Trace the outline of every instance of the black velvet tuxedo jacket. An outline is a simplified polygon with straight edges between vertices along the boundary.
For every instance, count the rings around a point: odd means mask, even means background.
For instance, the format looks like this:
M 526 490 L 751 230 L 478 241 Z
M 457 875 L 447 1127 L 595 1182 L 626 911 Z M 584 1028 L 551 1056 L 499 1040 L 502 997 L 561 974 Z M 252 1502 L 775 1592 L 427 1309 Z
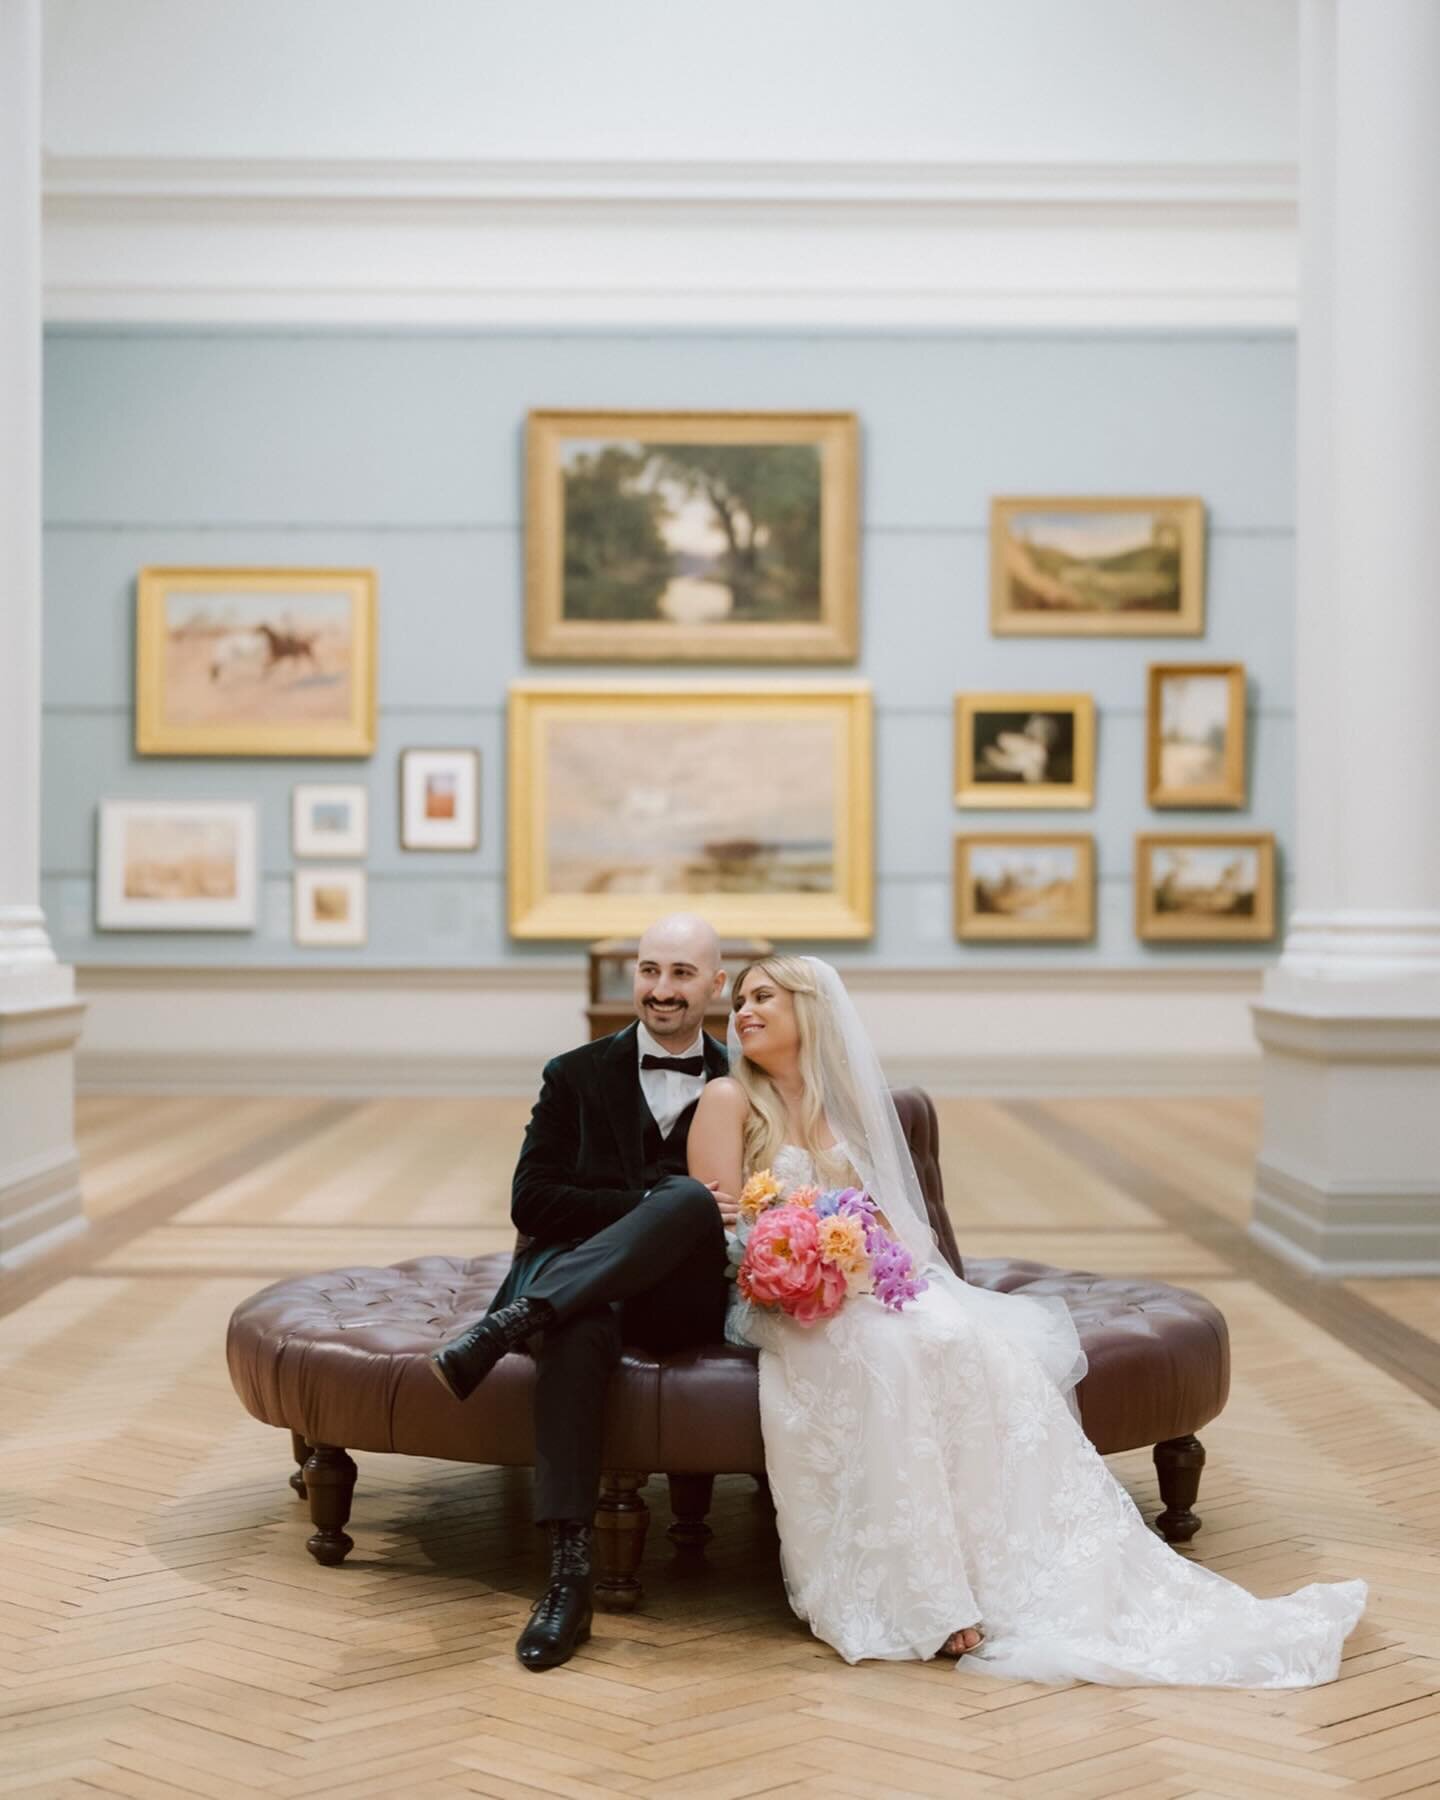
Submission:
M 491 1310 L 523 1295 L 542 1269 L 556 1256 L 627 1214 L 641 1199 L 648 1185 L 643 1136 L 644 1102 L 639 1078 L 638 1023 L 553 1058 L 544 1068 L 541 1091 L 531 1115 L 513 1179 L 511 1218 L 525 1242 L 516 1252 L 511 1269 L 491 1304 Z M 716 1039 L 702 1035 L 707 1080 L 728 1072 L 728 1052 Z M 690 1117 L 683 1114 L 666 1141 L 668 1149 L 683 1144 L 688 1135 Z

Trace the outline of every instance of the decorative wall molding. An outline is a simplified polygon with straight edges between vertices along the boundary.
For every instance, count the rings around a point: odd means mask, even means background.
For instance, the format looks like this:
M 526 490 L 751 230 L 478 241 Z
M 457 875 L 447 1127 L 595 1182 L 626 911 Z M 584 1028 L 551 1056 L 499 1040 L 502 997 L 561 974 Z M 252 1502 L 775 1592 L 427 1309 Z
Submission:
M 1295 319 L 1297 178 L 1292 165 L 1262 163 L 612 162 L 411 162 L 58 157 L 45 165 L 46 314 L 53 322 L 532 326 L 848 326 L 854 328 L 1291 328 Z

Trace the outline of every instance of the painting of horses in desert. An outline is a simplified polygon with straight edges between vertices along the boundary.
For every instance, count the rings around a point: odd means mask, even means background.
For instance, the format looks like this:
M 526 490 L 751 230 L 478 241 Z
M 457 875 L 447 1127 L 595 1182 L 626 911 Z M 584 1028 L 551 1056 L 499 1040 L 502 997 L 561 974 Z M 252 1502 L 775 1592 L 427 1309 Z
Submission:
M 991 511 L 991 623 L 996 633 L 1066 635 L 1197 635 L 1203 630 L 1204 508 L 1199 499 L 1071 498 L 993 499 Z
M 139 671 L 141 750 L 229 754 L 357 754 L 373 709 L 373 582 L 365 572 L 151 571 L 142 575 Z

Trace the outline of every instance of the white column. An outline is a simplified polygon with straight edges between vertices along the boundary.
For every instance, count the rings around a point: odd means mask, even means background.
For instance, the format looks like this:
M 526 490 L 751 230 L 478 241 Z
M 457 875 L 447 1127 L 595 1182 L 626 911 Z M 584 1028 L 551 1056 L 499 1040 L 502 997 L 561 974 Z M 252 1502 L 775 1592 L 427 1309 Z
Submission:
M 1440 497 L 1440 108 L 1440 4 L 1435 0 L 1303 0 L 1296 710 L 1296 903 L 1278 968 L 1268 973 L 1255 1021 L 1263 1049 L 1265 1115 L 1252 1235 L 1302 1266 L 1331 1274 L 1440 1272 L 1440 606 L 1435 602 L 1425 546 Z
M 82 1009 L 74 998 L 73 971 L 56 962 L 39 902 L 41 549 L 40 0 L 0 0 L 0 1272 L 83 1224 L 73 1129 L 73 1053 Z

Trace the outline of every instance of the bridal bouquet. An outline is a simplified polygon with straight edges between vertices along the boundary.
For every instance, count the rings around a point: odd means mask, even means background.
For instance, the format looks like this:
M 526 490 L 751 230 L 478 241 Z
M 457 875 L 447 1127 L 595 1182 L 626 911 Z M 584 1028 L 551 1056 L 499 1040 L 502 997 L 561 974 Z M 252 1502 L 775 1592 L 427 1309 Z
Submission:
M 878 1221 L 876 1201 L 857 1188 L 822 1190 L 813 1186 L 782 1186 L 768 1169 L 752 1175 L 741 1192 L 737 1225 L 730 1251 L 731 1271 L 744 1298 L 757 1306 L 778 1309 L 806 1327 L 833 1316 L 850 1294 L 871 1294 L 895 1311 L 930 1285 L 916 1270 L 910 1252 Z

